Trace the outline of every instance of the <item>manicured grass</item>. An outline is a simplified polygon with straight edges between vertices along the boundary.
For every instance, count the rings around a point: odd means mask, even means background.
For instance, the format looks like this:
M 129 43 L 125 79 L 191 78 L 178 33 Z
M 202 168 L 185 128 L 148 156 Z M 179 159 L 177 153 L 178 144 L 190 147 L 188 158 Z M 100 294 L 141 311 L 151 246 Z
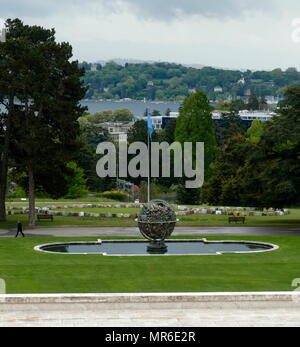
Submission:
M 75 241 L 79 239 L 46 238 L 0 239 L 0 277 L 6 281 L 8 293 L 108 293 L 131 292 L 215 292 L 238 291 L 292 291 L 291 283 L 294 279 L 300 277 L 300 237 L 247 237 L 246 240 L 252 240 L 275 243 L 281 247 L 278 251 L 256 254 L 242 254 L 217 256 L 133 257 L 105 257 L 98 255 L 62 255 L 41 253 L 34 251 L 33 247 L 40 244 L 61 241 Z M 210 239 L 234 239 L 227 237 L 211 237 Z M 81 241 L 86 240 L 96 240 L 93 238 L 80 238 Z M 235 241 L 246 238 L 234 237 Z
M 133 218 L 108 218 L 76 217 L 70 217 L 54 216 L 54 221 L 47 220 L 41 221 L 36 221 L 36 227 L 59 227 L 68 226 L 73 227 L 77 226 L 93 227 L 119 227 L 121 226 L 126 227 L 137 226 Z M 7 222 L 0 222 L 0 229 L 7 229 L 16 228 L 16 224 L 19 219 L 22 222 L 24 227 L 27 228 L 28 224 L 28 215 L 15 215 L 11 216 L 7 216 Z M 97 213 L 96 211 L 93 212 Z
M 114 200 L 99 198 L 92 198 L 88 199 L 61 199 L 57 200 L 45 199 L 36 199 L 36 206 L 41 207 L 57 205 L 59 206 L 62 205 L 70 205 L 91 204 L 105 204 L 109 205 L 118 204 L 127 204 L 127 202 L 123 203 Z M 11 206 L 18 207 L 18 206 L 23 207 L 27 207 L 28 205 L 28 200 L 26 201 L 22 201 L 19 199 L 11 199 L 6 202 L 7 207 Z
M 35 223 L 38 227 L 43 226 L 47 227 L 60 226 L 87 226 L 110 227 L 117 226 L 115 227 L 125 226 L 123 227 L 137 226 L 133 218 L 103 218 L 81 217 L 54 217 L 54 222 L 48 221 L 43 221 Z M 246 217 L 246 221 L 245 226 L 295 226 L 300 225 L 300 209 L 293 208 L 290 215 L 285 216 L 251 217 Z M 180 221 L 177 225 L 181 226 L 228 226 L 228 216 L 210 215 L 200 215 L 179 216 Z M 63 200 L 37 199 L 36 206 L 42 207 L 56 205 L 72 205 L 92 203 L 97 204 L 107 204 L 111 205 L 120 203 L 115 201 L 95 198 L 87 198 L 89 199 L 67 200 Z M 139 213 L 139 209 L 135 208 L 77 208 L 75 209 L 58 209 L 55 211 L 98 213 L 111 213 L 115 214 L 120 213 L 134 214 Z M 7 216 L 7 222 L 0 222 L 0 229 L 15 228 L 16 220 L 21 220 L 26 228 L 28 224 L 28 217 L 25 215 Z M 21 207 L 28 206 L 28 201 L 20 201 L 20 199 L 7 202 L 7 206 L 19 206 Z
M 251 217 L 247 216 L 246 219 L 245 226 L 295 226 L 300 225 L 300 209 L 292 209 L 290 215 L 282 216 L 265 216 L 267 217 L 257 216 Z M 188 216 L 179 216 L 180 221 L 179 225 L 188 226 L 228 226 L 228 216 L 212 215 L 192 215 Z M 237 225 L 241 225 L 240 223 Z
M 109 213 L 114 214 L 136 214 L 140 212 L 140 209 L 138 208 L 68 208 L 66 209 L 55 209 L 52 211 L 61 212 L 72 212 L 76 213 L 77 212 L 96 213 L 101 214 L 101 213 L 105 214 Z
M 55 216 L 53 222 L 49 221 L 44 221 L 36 222 L 36 227 L 75 226 L 79 226 L 118 227 L 122 226 L 127 227 L 132 227 L 136 226 L 135 218 L 108 218 L 76 217 L 63 217 Z M 290 215 L 284 216 L 276 216 L 260 217 L 256 216 L 252 217 L 246 217 L 246 222 L 244 226 L 300 226 L 300 209 L 292 209 Z M 228 216 L 210 215 L 190 215 L 188 216 L 179 216 L 179 221 L 178 226 L 225 226 L 229 226 L 228 220 Z M 28 215 L 15 215 L 7 217 L 7 222 L 0 222 L 0 229 L 15 228 L 17 220 L 21 220 L 26 228 L 28 224 Z M 139 209 L 119 209 L 113 208 L 109 209 L 105 208 L 101 209 L 82 209 L 80 211 L 99 213 L 139 213 Z M 81 209 L 73 209 L 64 210 L 62 209 L 58 211 L 70 211 L 77 212 Z M 235 223 L 230 225 L 234 227 Z M 238 224 L 240 227 L 242 224 Z

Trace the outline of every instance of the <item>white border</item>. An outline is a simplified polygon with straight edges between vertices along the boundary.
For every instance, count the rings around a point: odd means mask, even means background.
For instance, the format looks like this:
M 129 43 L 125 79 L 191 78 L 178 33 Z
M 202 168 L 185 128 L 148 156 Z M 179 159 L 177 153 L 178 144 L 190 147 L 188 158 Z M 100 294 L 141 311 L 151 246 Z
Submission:
M 34 247 L 34 250 L 37 251 L 50 254 L 69 255 L 99 255 L 111 257 L 149 257 L 160 256 L 158 257 L 167 256 L 212 256 L 228 254 L 247 254 L 264 253 L 278 250 L 280 247 L 276 245 L 269 243 L 255 241 L 221 240 L 208 241 L 205 237 L 204 239 L 186 239 L 166 240 L 166 242 L 178 243 L 179 242 L 201 242 L 205 244 L 213 244 L 218 243 L 229 244 L 233 243 L 238 244 L 252 244 L 254 245 L 272 247 L 269 249 L 257 251 L 245 251 L 241 252 L 237 251 L 227 252 L 220 252 L 204 254 L 118 254 L 96 253 L 76 253 L 56 252 L 46 251 L 42 248 L 49 246 L 62 245 L 68 245 L 93 244 L 95 245 L 105 243 L 143 243 L 147 244 L 147 241 L 138 239 L 108 240 L 86 241 L 62 242 L 50 243 L 41 245 Z

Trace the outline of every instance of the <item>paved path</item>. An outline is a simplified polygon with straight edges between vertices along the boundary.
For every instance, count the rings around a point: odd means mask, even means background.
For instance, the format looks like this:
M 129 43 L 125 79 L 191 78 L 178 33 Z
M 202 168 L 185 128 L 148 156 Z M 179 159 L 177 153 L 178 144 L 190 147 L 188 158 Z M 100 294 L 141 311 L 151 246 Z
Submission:
M 300 227 L 253 227 L 234 226 L 230 227 L 177 227 L 172 235 L 176 236 L 256 236 L 300 236 Z M 31 230 L 25 230 L 25 235 L 28 237 L 103 237 L 141 237 L 138 228 L 132 227 L 73 227 L 58 227 L 56 228 L 38 228 Z M 14 237 L 17 232 L 14 230 L 6 230 L 0 229 L 0 237 Z
M 175 309 L 169 308 L 153 309 L 150 307 L 144 308 L 128 309 L 121 306 L 119 310 L 102 309 L 94 305 L 82 307 L 82 305 L 75 305 L 69 308 L 53 309 L 52 307 L 42 308 L 40 312 L 26 312 L 24 309 L 17 312 L 9 312 L 1 315 L 0 323 L 0 327 L 115 327 L 178 327 L 182 328 L 187 327 L 300 327 L 300 320 L 299 307 L 276 308 L 275 306 L 252 309 L 248 307 L 240 308 L 231 308 L 223 309 L 220 315 L 220 307 L 214 309 L 198 308 L 189 308 Z
M 65 294 L 47 298 L 47 295 L 37 296 L 8 296 L 8 300 L 3 295 L 0 304 L 0 327 L 16 327 L 20 326 L 35 327 L 53 327 L 57 326 L 78 327 L 86 326 L 105 327 L 233 327 L 300 327 L 299 295 L 296 301 L 291 299 L 293 294 L 285 293 L 211 293 L 158 294 L 98 294 L 90 295 L 86 294 L 73 296 Z

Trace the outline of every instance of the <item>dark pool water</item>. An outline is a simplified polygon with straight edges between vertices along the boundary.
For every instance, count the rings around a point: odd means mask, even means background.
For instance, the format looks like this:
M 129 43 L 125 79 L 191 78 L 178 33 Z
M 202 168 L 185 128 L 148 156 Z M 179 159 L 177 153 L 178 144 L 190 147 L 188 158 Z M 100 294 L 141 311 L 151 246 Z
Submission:
M 103 241 L 103 243 L 71 243 L 57 244 L 41 246 L 39 250 L 48 252 L 59 253 L 82 254 L 102 254 L 104 253 L 108 255 L 148 255 L 147 247 L 150 243 L 146 242 L 137 242 L 119 241 L 117 242 Z M 207 243 L 203 241 L 169 241 L 164 243 L 167 245 L 168 249 L 165 255 L 196 255 L 213 254 L 239 252 L 250 252 L 267 251 L 275 248 L 271 245 L 256 243 L 227 242 Z

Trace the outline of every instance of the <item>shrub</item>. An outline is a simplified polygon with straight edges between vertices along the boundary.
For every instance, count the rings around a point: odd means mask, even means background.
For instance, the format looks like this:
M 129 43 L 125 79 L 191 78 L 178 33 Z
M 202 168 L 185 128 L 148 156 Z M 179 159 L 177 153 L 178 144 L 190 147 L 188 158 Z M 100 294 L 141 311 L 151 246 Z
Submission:
M 73 170 L 73 176 L 71 176 L 65 175 L 65 180 L 67 181 L 68 185 L 68 194 L 64 197 L 67 199 L 74 199 L 83 197 L 87 195 L 88 191 L 86 187 L 86 179 L 84 176 L 84 170 L 78 167 L 76 163 L 72 162 L 67 164 L 67 167 Z
M 116 200 L 121 202 L 125 202 L 128 201 L 128 194 L 124 192 L 120 191 L 106 191 L 108 192 L 104 192 L 96 195 L 98 196 L 98 197 L 107 199 Z
M 7 194 L 7 198 L 11 199 L 22 198 L 26 198 L 27 196 L 27 194 L 23 188 L 19 186 L 16 186 L 13 191 L 12 191 Z

